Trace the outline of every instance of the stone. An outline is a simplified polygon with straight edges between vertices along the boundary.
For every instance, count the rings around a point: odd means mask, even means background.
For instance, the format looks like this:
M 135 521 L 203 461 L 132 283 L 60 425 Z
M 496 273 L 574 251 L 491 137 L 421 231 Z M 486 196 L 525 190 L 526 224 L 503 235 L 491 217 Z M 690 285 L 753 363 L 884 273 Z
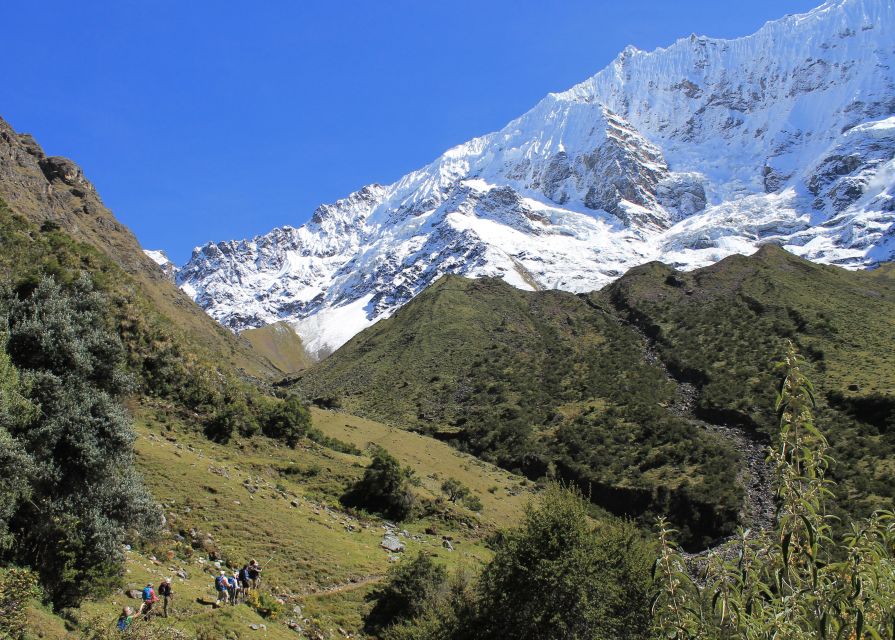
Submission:
M 383 538 L 380 544 L 381 547 L 387 550 L 396 553 L 404 552 L 405 546 L 396 536 L 387 533 Z

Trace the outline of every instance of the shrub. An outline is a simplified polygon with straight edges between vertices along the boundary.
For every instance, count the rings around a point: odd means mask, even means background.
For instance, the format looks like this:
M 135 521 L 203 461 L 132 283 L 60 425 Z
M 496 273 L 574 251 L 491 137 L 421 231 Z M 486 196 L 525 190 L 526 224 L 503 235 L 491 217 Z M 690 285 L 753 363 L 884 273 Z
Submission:
M 385 628 L 398 622 L 416 617 L 422 614 L 425 608 L 445 586 L 447 579 L 446 571 L 442 566 L 436 565 L 428 555 L 421 553 L 409 562 L 403 562 L 390 568 L 386 581 L 375 589 L 366 598 L 375 604 L 364 620 L 365 632 L 376 634 Z
M 673 532 L 660 520 L 660 554 L 656 566 L 660 579 L 654 607 L 656 632 L 662 637 L 677 640 L 723 637 L 808 639 L 819 638 L 891 638 L 895 625 L 895 513 L 878 512 L 865 521 L 851 523 L 851 531 L 835 541 L 826 504 L 832 495 L 826 439 L 814 423 L 814 390 L 803 372 L 803 365 L 791 344 L 782 365 L 784 376 L 777 403 L 781 427 L 778 446 L 770 457 L 776 468 L 779 515 L 776 531 L 740 532 L 732 554 L 716 553 L 711 556 L 704 578 L 697 582 L 688 575 L 684 561 L 672 539 Z
M 408 486 L 412 471 L 401 466 L 399 462 L 382 447 L 375 449 L 372 460 L 361 479 L 350 488 L 341 498 L 342 503 L 348 506 L 362 508 L 398 521 L 405 520 L 412 514 L 416 501 Z
M 478 512 L 482 511 L 483 507 L 481 500 L 476 496 L 471 494 L 464 497 L 463 502 L 464 506 L 471 511 Z
M 588 507 L 580 492 L 551 482 L 537 504 L 528 508 L 522 526 L 508 534 L 482 575 L 479 587 L 479 609 L 476 616 L 477 638 L 486 639 L 513 638 L 518 640 L 635 639 L 648 637 L 650 628 L 649 608 L 651 552 L 635 525 L 622 521 L 606 521 L 595 527 L 588 517 Z
M 442 483 L 441 490 L 447 495 L 449 500 L 455 503 L 466 498 L 469 494 L 469 489 L 458 480 L 451 478 Z
M 30 601 L 39 597 L 41 592 L 37 584 L 37 576 L 30 571 L 11 567 L 5 568 L 0 573 L 0 637 L 19 638 L 24 637 L 26 624 L 26 608 Z
M 269 401 L 261 418 L 261 430 L 263 434 L 271 438 L 281 440 L 293 449 L 303 436 L 307 434 L 311 426 L 311 416 L 306 406 L 296 396 L 291 396 L 284 400 Z
M 12 363 L 21 370 L 30 401 L 41 409 L 32 418 L 11 422 L 9 434 L 17 443 L 4 456 L 26 454 L 32 463 L 27 484 L 31 497 L 16 504 L 7 525 L 16 542 L 3 551 L 3 560 L 36 568 L 45 592 L 57 608 L 75 605 L 87 596 L 109 588 L 121 574 L 125 533 L 131 529 L 147 533 L 158 523 L 158 514 L 134 467 L 132 445 L 134 437 L 130 419 L 120 403 L 121 396 L 132 388 L 126 372 L 123 346 L 108 325 L 107 299 L 93 288 L 91 280 L 83 275 L 66 291 L 51 278 L 43 278 L 21 296 L 7 290 L 3 298 L 8 325 L 8 352 Z M 9 506 L 10 494 L 5 492 L 0 503 Z

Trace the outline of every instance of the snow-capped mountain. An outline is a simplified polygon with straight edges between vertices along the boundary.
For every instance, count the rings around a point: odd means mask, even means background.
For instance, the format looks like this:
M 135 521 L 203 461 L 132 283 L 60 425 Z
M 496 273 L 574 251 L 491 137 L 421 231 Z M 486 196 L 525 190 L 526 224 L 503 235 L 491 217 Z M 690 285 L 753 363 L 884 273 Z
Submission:
M 551 94 L 503 129 L 452 148 L 434 162 L 388 186 L 371 185 L 315 211 L 310 221 L 298 228 L 286 226 L 250 240 L 210 243 L 197 249 L 176 276 L 180 286 L 215 318 L 235 331 L 284 319 L 293 324 L 312 355 L 323 356 L 375 321 L 387 316 L 444 273 L 496 275 L 521 288 L 598 289 L 637 264 L 656 259 L 684 268 L 702 267 L 732 253 L 751 253 L 760 243 L 775 242 L 809 259 L 857 268 L 872 266 L 895 257 L 895 0 L 836 0 L 807 13 L 771 21 L 753 35 L 731 41 L 691 36 L 650 53 L 627 47 L 608 67 L 566 92 Z

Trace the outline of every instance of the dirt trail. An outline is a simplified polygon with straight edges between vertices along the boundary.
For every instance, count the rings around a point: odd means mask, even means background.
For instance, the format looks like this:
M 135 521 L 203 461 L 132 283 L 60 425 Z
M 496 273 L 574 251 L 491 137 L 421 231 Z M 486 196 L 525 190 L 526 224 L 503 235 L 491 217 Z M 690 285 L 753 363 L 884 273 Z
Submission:
M 306 596 L 321 597 L 327 597 L 355 590 L 380 582 L 385 579 L 385 574 L 375 574 L 358 579 L 355 581 L 329 587 L 323 588 L 317 591 L 312 591 L 306 594 Z

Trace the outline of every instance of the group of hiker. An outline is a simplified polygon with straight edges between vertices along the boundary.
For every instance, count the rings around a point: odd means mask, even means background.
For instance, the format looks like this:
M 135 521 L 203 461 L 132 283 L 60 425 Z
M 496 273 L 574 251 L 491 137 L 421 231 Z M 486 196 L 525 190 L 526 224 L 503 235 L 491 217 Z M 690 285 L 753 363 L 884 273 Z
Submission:
M 155 590 L 150 582 L 142 589 L 141 594 L 142 604 L 136 612 L 129 606 L 125 606 L 117 622 L 117 628 L 122 631 L 126 630 L 132 623 L 135 618 L 142 616 L 144 620 L 148 621 L 156 603 L 161 599 L 162 601 L 162 616 L 168 618 L 169 603 L 173 600 L 174 595 L 171 578 L 165 578 Z
M 245 598 L 250 589 L 257 589 L 260 585 L 262 568 L 253 558 L 239 570 L 230 575 L 222 569 L 215 579 L 215 589 L 217 597 L 215 606 L 226 604 L 234 605 L 238 604 L 241 598 Z
M 214 606 L 226 604 L 237 605 L 250 591 L 260 587 L 262 569 L 255 559 L 248 562 L 239 570 L 229 576 L 225 570 L 221 570 L 219 575 L 215 576 L 214 585 L 217 599 Z M 148 621 L 157 602 L 162 601 L 162 608 L 161 615 L 167 619 L 170 604 L 174 596 L 171 578 L 165 578 L 156 589 L 150 582 L 141 591 L 142 604 L 136 612 L 129 606 L 124 607 L 117 622 L 117 629 L 124 631 L 130 627 L 134 620 L 142 616 L 143 620 Z

